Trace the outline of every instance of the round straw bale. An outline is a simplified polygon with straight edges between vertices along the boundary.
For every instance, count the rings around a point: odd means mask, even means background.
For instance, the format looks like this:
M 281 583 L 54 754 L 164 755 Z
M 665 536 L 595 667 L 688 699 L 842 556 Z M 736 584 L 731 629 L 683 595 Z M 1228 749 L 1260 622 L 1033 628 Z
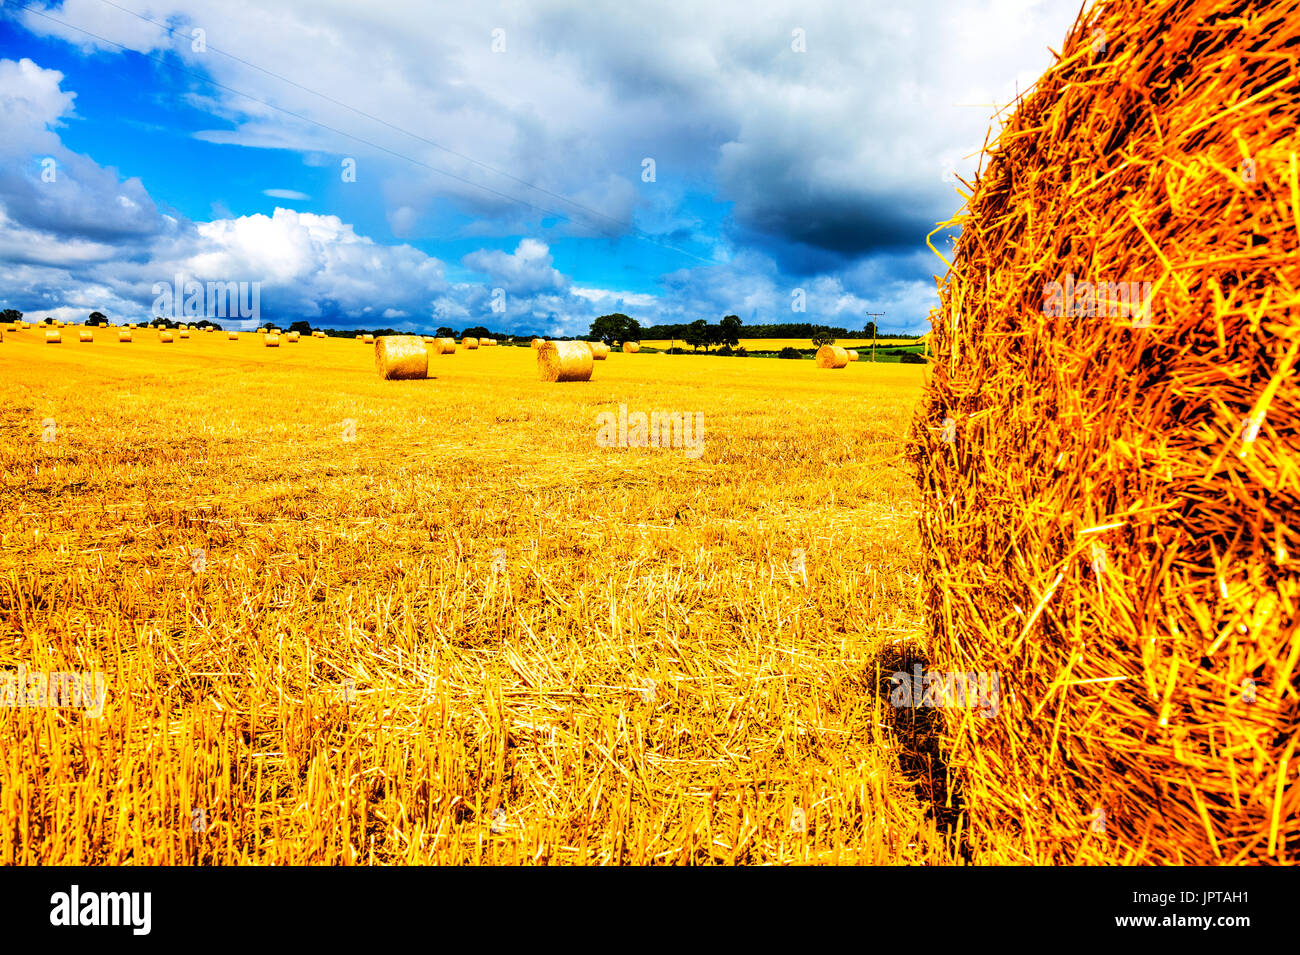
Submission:
M 594 361 L 592 352 L 585 342 L 577 341 L 551 341 L 545 343 L 537 352 L 538 369 L 541 380 L 553 382 L 586 381 L 591 377 Z
M 859 355 L 856 350 L 848 349 L 846 352 L 849 362 L 855 362 L 859 361 Z
M 189 339 L 189 331 L 183 328 L 178 331 L 178 335 L 180 339 Z
M 960 787 L 971 862 L 1128 865 L 1293 864 L 1300 862 L 1300 708 L 1300 562 L 1295 549 L 1300 508 L 1300 315 L 1296 295 L 1300 242 L 1295 131 L 1300 95 L 1294 76 L 1298 0 L 1269 4 L 1268 20 L 1294 27 L 1272 30 L 1203 2 L 1155 5 L 1118 0 L 1090 7 L 1073 25 L 1055 62 L 1018 102 L 985 155 L 965 206 L 948 226 L 960 230 L 932 321 L 930 373 L 912 437 L 928 608 L 925 648 L 935 672 L 997 674 L 1001 696 L 993 707 L 946 706 L 936 712 L 946 774 Z M 1224 108 L 1224 64 L 1231 64 L 1232 106 Z
M 235 341 L 239 341 L 239 333 L 236 331 L 229 331 L 227 334 L 228 340 Z
M 425 379 L 428 374 L 428 351 L 418 335 L 393 335 L 391 336 L 379 336 L 374 343 L 374 356 L 376 370 L 383 379 L 393 380 Z
M 474 350 L 479 348 L 479 341 L 477 338 L 469 337 L 464 337 L 462 340 L 462 345 L 469 350 Z
M 608 344 L 601 342 L 592 342 L 588 343 L 593 355 L 593 360 L 606 360 L 611 350 Z
M 174 340 L 173 332 L 169 329 L 160 329 L 158 332 L 158 339 L 160 343 L 172 343 Z
M 637 342 L 624 342 L 622 345 L 622 351 L 625 353 L 632 354 L 637 353 L 640 349 L 640 344 Z
M 128 328 L 125 329 L 119 329 L 118 334 L 118 342 L 132 342 L 132 331 Z
M 47 344 L 61 343 L 62 340 L 60 331 L 56 329 L 47 329 L 45 332 L 45 340 Z
M 264 339 L 264 343 L 265 347 L 279 347 L 280 341 L 280 336 L 275 334 L 267 334 Z
M 300 337 L 300 333 L 296 331 L 291 331 L 285 336 L 288 343 L 294 343 L 298 342 Z
M 422 336 L 422 341 L 426 346 L 430 344 L 436 344 L 437 339 L 433 336 Z
M 375 340 L 374 334 L 364 334 L 362 338 L 363 343 L 369 344 L 373 344 Z
M 437 339 L 439 353 L 446 355 L 455 354 L 456 350 L 456 342 L 454 338 L 444 337 Z
M 94 331 L 88 328 L 84 328 L 79 331 L 78 336 L 79 342 L 94 342 Z
M 849 362 L 848 351 L 842 347 L 833 345 L 822 345 L 816 353 L 816 361 L 817 367 L 835 369 L 846 367 Z
M 356 341 L 362 341 L 364 336 L 360 333 L 358 333 L 354 336 Z

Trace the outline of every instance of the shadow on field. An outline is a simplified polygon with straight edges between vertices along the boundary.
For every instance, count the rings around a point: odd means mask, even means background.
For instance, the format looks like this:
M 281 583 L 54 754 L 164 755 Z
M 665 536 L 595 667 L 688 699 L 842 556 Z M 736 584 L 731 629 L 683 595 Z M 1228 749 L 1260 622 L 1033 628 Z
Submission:
M 965 807 L 963 794 L 955 779 L 951 787 L 949 768 L 939 744 L 942 728 L 942 709 L 916 706 L 897 708 L 890 705 L 885 708 L 886 718 L 897 740 L 899 766 L 906 778 L 914 784 L 917 797 L 924 803 L 926 815 L 934 821 L 938 829 L 951 837 L 956 829 Z M 914 644 L 890 647 L 880 658 L 877 692 L 888 705 L 894 685 L 889 677 L 897 671 L 911 676 L 918 664 L 924 673 L 929 671 L 929 661 Z M 969 862 L 971 857 L 963 826 L 958 849 L 963 860 Z

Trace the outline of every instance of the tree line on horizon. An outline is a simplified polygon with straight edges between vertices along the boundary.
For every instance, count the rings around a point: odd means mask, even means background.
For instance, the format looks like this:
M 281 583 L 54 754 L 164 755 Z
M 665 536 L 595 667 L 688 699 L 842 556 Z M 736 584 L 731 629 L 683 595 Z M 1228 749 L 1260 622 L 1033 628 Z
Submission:
M 680 341 L 696 350 L 717 347 L 736 348 L 742 336 L 752 339 L 809 339 L 814 346 L 832 343 L 838 338 L 857 337 L 891 339 L 913 339 L 915 334 L 879 332 L 875 322 L 869 321 L 861 332 L 806 322 L 771 323 L 746 326 L 737 315 L 725 315 L 717 324 L 698 319 L 689 323 L 665 324 L 642 326 L 639 321 L 623 313 L 615 312 L 593 319 L 587 336 L 559 336 L 563 339 L 583 338 L 613 345 L 631 341 L 652 340 Z M 526 340 L 539 336 L 493 331 L 484 326 L 471 326 L 459 331 L 448 326 L 439 326 L 433 336 L 460 339 L 466 337 L 489 338 L 507 341 Z M 414 334 L 391 328 L 349 329 L 319 328 L 330 337 L 345 337 L 357 334 L 388 335 Z M 148 325 L 161 328 L 174 328 L 181 324 L 222 329 L 223 325 L 204 318 L 182 322 L 156 316 Z M 305 319 L 290 323 L 287 330 L 309 335 L 316 329 Z M 0 321 L 10 323 L 22 320 L 23 312 L 8 307 L 0 312 Z M 92 311 L 86 321 L 86 325 L 106 325 L 110 322 L 102 312 Z M 261 327 L 269 329 L 278 324 L 267 320 Z

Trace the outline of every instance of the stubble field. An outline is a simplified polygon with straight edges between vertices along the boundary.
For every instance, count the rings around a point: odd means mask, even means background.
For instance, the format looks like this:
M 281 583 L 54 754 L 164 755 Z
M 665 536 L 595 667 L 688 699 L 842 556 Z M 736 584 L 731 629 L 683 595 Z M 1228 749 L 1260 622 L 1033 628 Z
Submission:
M 915 487 L 901 455 L 925 368 L 861 363 L 830 372 L 803 362 L 612 353 L 587 383 L 541 383 L 531 349 L 499 347 L 430 358 L 430 380 L 384 382 L 374 374 L 372 348 L 349 339 L 304 340 L 269 350 L 251 333 L 233 343 L 217 332 L 163 345 L 146 329 L 125 345 L 101 328 L 94 343 L 45 344 L 38 329 L 5 333 L 0 355 L 0 671 L 103 671 L 108 692 L 100 719 L 68 707 L 0 706 L 0 863 L 945 863 L 961 858 L 940 823 L 953 817 L 923 729 L 891 709 L 881 684 L 920 648 Z M 597 414 L 627 410 L 703 414 L 704 452 L 598 445 Z

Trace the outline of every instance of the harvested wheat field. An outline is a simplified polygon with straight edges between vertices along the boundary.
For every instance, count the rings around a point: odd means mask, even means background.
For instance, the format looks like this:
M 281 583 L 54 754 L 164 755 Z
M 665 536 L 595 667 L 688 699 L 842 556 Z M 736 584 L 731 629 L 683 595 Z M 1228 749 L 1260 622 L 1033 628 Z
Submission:
M 0 518 L 0 670 L 104 671 L 107 686 L 101 719 L 59 708 L 0 708 L 5 830 L 2 863 L 949 862 L 957 856 L 938 828 L 933 775 L 877 688 L 919 628 L 916 517 L 901 444 L 921 389 L 923 368 L 855 365 L 831 381 L 807 364 L 685 357 L 648 365 L 606 362 L 594 380 L 564 386 L 538 381 L 533 350 L 499 348 L 429 370 L 429 380 L 384 382 L 352 339 L 304 340 L 300 349 L 265 349 L 258 340 L 195 339 L 182 351 L 148 336 L 127 349 L 59 351 L 16 333 L 0 354 L 0 464 L 6 505 Z M 597 415 L 620 407 L 704 414 L 703 454 L 693 460 L 676 448 L 598 446 Z M 828 431 L 822 423 L 848 401 L 871 412 L 863 429 Z M 57 440 L 41 441 L 45 419 L 57 422 Z M 191 830 L 196 809 L 206 814 L 206 832 Z

